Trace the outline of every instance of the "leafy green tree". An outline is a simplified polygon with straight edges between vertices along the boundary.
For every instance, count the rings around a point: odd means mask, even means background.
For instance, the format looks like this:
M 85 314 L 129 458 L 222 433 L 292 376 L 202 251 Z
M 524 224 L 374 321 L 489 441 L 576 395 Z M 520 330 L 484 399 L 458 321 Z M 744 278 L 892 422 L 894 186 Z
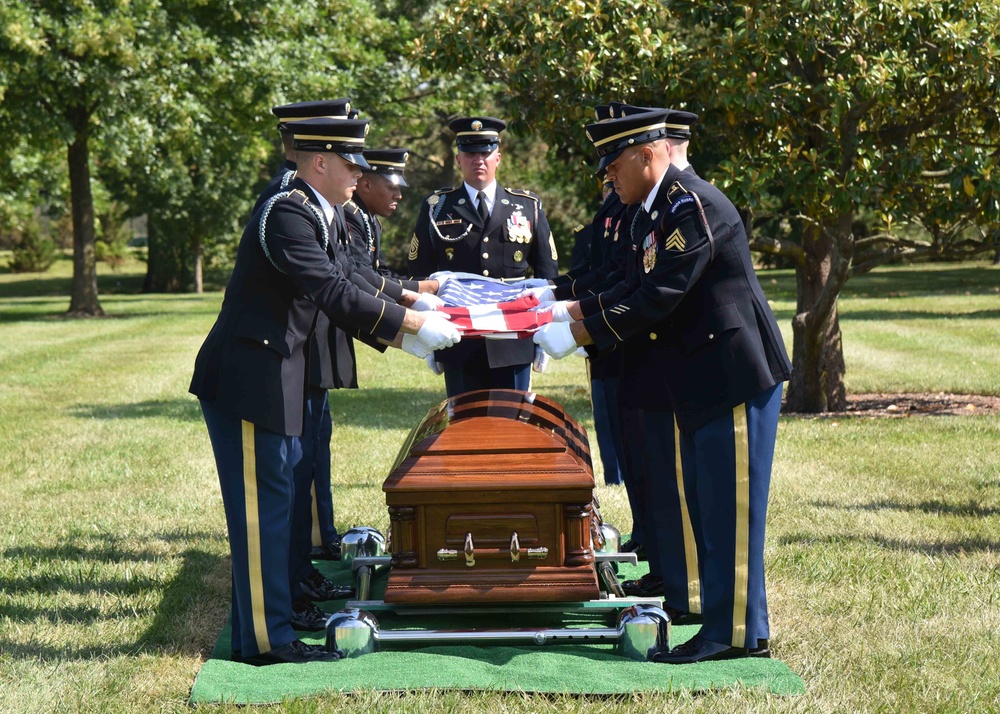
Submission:
M 483 72 L 506 82 L 509 109 L 531 117 L 545 139 L 581 145 L 586 106 L 611 99 L 689 109 L 702 114 L 692 150 L 694 163 L 744 210 L 753 248 L 791 261 L 797 275 L 797 311 L 792 323 L 794 375 L 786 397 L 791 410 L 812 412 L 841 409 L 846 403 L 842 341 L 836 301 L 849 276 L 900 258 L 969 256 L 995 249 L 1000 213 L 998 202 L 998 96 L 1000 8 L 996 3 L 888 0 L 844 0 L 744 3 L 697 0 L 663 3 L 652 0 L 617 0 L 593 5 L 580 1 L 551 5 L 528 0 L 501 0 L 488 4 L 457 0 L 425 38 L 427 61 L 443 71 Z M 860 216 L 873 210 L 881 222 L 871 234 L 856 235 Z M 917 240 L 899 228 L 916 223 L 927 228 L 930 238 Z M 765 235 L 755 226 L 789 225 L 787 235 Z

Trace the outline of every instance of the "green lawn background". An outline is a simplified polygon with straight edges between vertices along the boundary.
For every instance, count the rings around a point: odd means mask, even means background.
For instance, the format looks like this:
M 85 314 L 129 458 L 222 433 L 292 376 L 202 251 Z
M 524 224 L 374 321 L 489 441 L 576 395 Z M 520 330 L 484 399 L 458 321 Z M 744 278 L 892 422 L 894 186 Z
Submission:
M 184 711 L 191 683 L 225 619 L 229 595 L 227 542 L 212 455 L 196 401 L 186 391 L 194 355 L 217 314 L 222 294 L 154 296 L 136 294 L 143 266 L 133 263 L 117 274 L 101 269 L 102 302 L 110 318 L 65 321 L 70 267 L 63 260 L 49 276 L 0 275 L 0 688 L 0 711 Z M 775 653 L 806 679 L 807 695 L 784 699 L 754 691 L 639 696 L 621 699 L 456 693 L 330 695 L 267 709 L 295 711 L 739 711 L 998 711 L 1000 635 L 1000 416 L 882 418 L 784 416 L 779 432 L 766 548 Z M 840 304 L 849 392 L 949 392 L 1000 395 L 1000 270 L 984 263 L 890 268 L 851 280 Z M 403 438 L 424 412 L 443 397 L 443 383 L 423 363 L 396 351 L 383 356 L 361 346 L 359 368 L 362 389 L 332 394 L 337 525 L 388 525 L 379 486 Z M 574 356 L 555 363 L 533 383 L 536 390 L 559 401 L 591 431 L 584 363 Z M 794 275 L 770 270 L 760 275 L 788 342 L 794 305 Z M 624 489 L 599 486 L 605 519 L 629 529 Z

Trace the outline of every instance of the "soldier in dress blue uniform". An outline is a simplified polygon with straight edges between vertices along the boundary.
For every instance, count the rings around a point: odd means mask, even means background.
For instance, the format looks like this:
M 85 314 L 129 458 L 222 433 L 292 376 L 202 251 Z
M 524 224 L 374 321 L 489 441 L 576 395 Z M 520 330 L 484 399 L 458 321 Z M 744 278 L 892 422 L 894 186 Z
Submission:
M 669 109 L 641 113 L 586 128 L 623 203 L 639 205 L 629 225 L 633 250 L 632 269 L 636 278 L 600 295 L 564 305 L 560 311 L 572 320 L 545 325 L 534 337 L 554 357 L 566 356 L 581 344 L 603 349 L 624 347 L 625 372 L 637 375 L 629 386 L 634 405 L 654 414 L 628 435 L 656 453 L 657 445 L 672 431 L 680 453 L 660 456 L 673 459 L 682 477 L 673 489 L 688 506 L 688 519 L 681 524 L 693 532 L 697 548 L 703 626 L 690 642 L 654 655 L 652 661 L 677 664 L 746 656 L 768 656 L 769 631 L 763 565 L 765 518 L 782 385 L 792 370 L 778 327 L 754 273 L 743 221 L 734 206 L 716 187 L 697 176 L 687 161 L 688 131 L 694 115 Z M 670 544 L 683 538 L 657 522 L 655 535 L 662 553 L 670 555 Z M 650 498 L 671 500 L 672 491 L 654 476 Z M 675 418 L 658 426 L 655 411 L 666 404 Z M 665 602 L 671 606 L 675 601 L 664 558 Z
M 355 119 L 358 113 L 351 108 L 351 104 L 349 98 L 300 102 L 272 107 L 272 113 L 279 121 L 278 127 L 286 162 L 271 179 L 256 201 L 253 213 L 268 199 L 280 191 L 284 191 L 295 177 L 296 168 L 292 135 L 292 128 L 295 122 L 325 117 L 336 119 Z
M 310 357 L 309 342 L 318 311 L 323 310 L 339 327 L 399 346 L 421 358 L 460 339 L 458 331 L 440 316 L 412 311 L 379 297 L 374 288 L 365 288 L 345 274 L 330 249 L 329 226 L 334 214 L 333 205 L 348 200 L 359 175 L 367 122 L 323 119 L 299 122 L 293 139 L 299 173 L 290 185 L 263 204 L 244 231 L 219 316 L 197 356 L 190 390 L 200 401 L 216 458 L 232 556 L 232 646 L 235 657 L 252 664 L 337 660 L 339 654 L 300 642 L 292 625 L 289 550 L 289 519 L 294 495 L 292 471 L 297 456 L 293 438 L 302 433 Z
M 501 161 L 500 134 L 507 126 L 502 120 L 490 117 L 468 117 L 453 120 L 448 127 L 456 134 L 457 162 L 465 181 L 457 188 L 440 189 L 423 201 L 409 251 L 409 274 L 416 276 L 426 276 L 438 271 L 466 272 L 497 278 L 523 279 L 530 269 L 538 279 L 555 278 L 558 272 L 558 257 L 540 199 L 530 191 L 500 187 L 494 176 Z M 435 358 L 443 367 L 449 397 L 475 389 L 500 388 L 527 390 L 530 385 L 530 368 L 536 352 L 530 339 L 517 340 L 465 340 L 458 348 L 435 353 Z
M 395 212 L 402 197 L 402 189 L 408 187 L 404 174 L 410 151 L 404 148 L 366 149 L 363 154 L 370 167 L 363 172 L 352 200 L 345 204 L 345 215 L 350 233 L 350 248 L 355 258 L 368 264 L 378 273 L 399 280 L 405 277 L 394 272 L 389 266 L 381 245 L 382 231 L 381 218 L 388 218 Z

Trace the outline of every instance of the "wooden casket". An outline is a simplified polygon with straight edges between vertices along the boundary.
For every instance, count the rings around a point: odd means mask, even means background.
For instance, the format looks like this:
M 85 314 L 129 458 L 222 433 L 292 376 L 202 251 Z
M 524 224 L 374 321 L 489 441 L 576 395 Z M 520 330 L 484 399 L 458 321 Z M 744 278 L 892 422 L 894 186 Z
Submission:
M 513 390 L 482 390 L 447 399 L 431 410 L 408 436 L 383 487 L 391 521 L 390 539 L 391 567 L 384 598 L 387 603 L 485 603 L 582 601 L 600 597 L 594 555 L 594 537 L 601 538 L 593 501 L 594 478 L 586 433 L 556 402 L 534 394 Z

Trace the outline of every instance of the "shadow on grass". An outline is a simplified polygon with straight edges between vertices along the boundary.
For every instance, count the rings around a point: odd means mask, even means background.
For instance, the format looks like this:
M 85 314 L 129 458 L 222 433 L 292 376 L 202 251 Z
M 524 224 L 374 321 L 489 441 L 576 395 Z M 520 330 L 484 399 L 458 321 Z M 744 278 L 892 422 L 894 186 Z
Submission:
M 19 593 L 38 590 L 45 598 L 59 598 L 67 593 L 98 598 L 98 604 L 63 607 L 55 602 L 30 605 L 0 603 L 0 616 L 28 628 L 41 619 L 62 627 L 91 627 L 143 616 L 148 606 L 131 603 L 144 601 L 144 593 L 162 591 L 162 596 L 154 607 L 152 623 L 134 642 L 110 642 L 106 645 L 78 647 L 71 639 L 63 643 L 49 644 L 41 636 L 26 643 L 12 643 L 0 636 L 0 651 L 14 658 L 61 662 L 71 659 L 85 660 L 153 652 L 190 655 L 194 643 L 207 655 L 228 607 L 228 558 L 192 546 L 171 556 L 181 560 L 180 570 L 164 585 L 155 578 L 137 578 L 124 572 L 120 578 L 88 577 L 87 572 L 98 569 L 102 563 L 156 562 L 164 558 L 163 553 L 125 552 L 111 546 L 88 549 L 65 544 L 49 549 L 10 549 L 4 553 L 4 558 L 25 560 L 37 567 L 40 562 L 60 563 L 70 553 L 77 552 L 72 573 L 57 565 L 52 575 L 0 579 L 0 591 Z M 196 540 L 204 535 L 165 534 L 165 539 Z M 192 643 L 192 632 L 197 633 L 198 642 Z M 222 535 L 210 534 L 212 538 L 222 539 Z
M 845 504 L 823 500 L 811 502 L 814 507 L 844 510 L 877 511 L 888 510 L 911 512 L 918 512 L 939 515 L 949 515 L 977 518 L 1000 515 L 1000 508 L 984 506 L 976 503 L 950 503 L 938 500 L 932 500 L 915 503 L 901 503 L 887 500 L 883 500 L 860 504 Z
M 124 419 L 167 418 L 185 421 L 202 421 L 202 414 L 198 400 L 192 395 L 190 399 L 153 400 L 130 404 L 110 405 L 88 405 L 84 404 L 72 406 L 69 410 L 70 415 L 77 418 L 111 420 Z
M 832 535 L 818 537 L 813 534 L 804 533 L 780 536 L 779 543 L 785 545 L 843 546 L 849 544 L 872 545 L 892 551 L 906 551 L 931 555 L 955 555 L 961 553 L 984 552 L 992 552 L 1000 549 L 1000 540 L 987 539 L 978 537 L 942 542 L 909 541 L 881 536 Z

